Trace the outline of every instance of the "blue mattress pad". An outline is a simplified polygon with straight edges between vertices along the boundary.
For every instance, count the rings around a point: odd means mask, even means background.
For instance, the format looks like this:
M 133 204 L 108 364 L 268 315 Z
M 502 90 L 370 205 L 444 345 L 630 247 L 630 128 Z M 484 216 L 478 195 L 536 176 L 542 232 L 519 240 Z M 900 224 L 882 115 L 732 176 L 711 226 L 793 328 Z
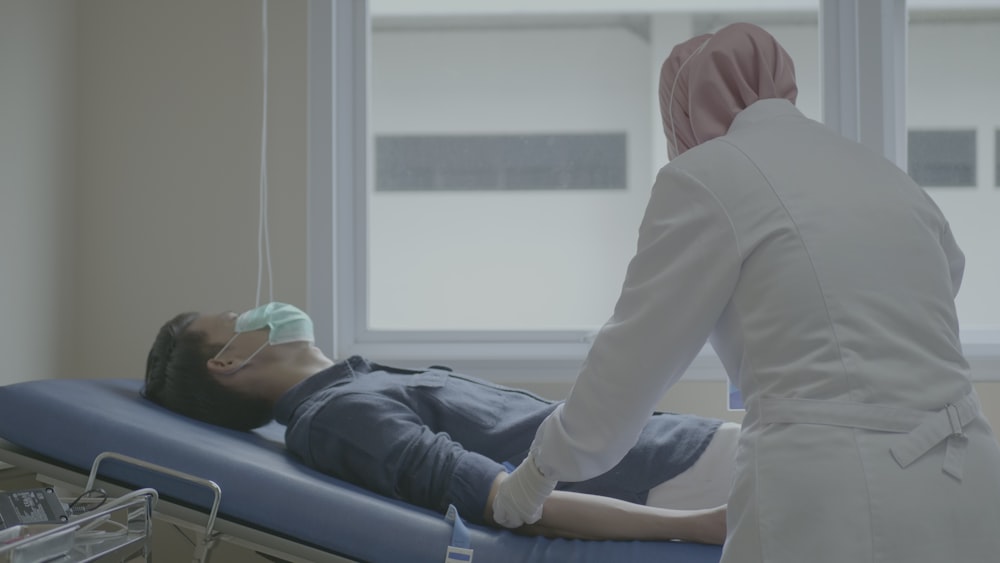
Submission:
M 99 453 L 112 451 L 217 482 L 223 490 L 219 516 L 355 560 L 373 561 L 443 562 L 453 529 L 443 515 L 376 494 L 311 469 L 286 452 L 283 441 L 284 428 L 274 423 L 252 432 L 233 431 L 177 415 L 138 396 L 142 381 L 127 379 L 56 379 L 25 382 L 0 387 L 0 438 L 86 473 Z M 505 530 L 469 525 L 475 563 L 522 561 L 652 561 L 690 563 L 718 563 L 721 547 L 678 542 L 588 541 L 521 536 Z M 154 487 L 162 498 L 207 511 L 213 501 L 210 491 L 190 483 L 112 460 L 102 462 L 101 476 L 134 487 Z

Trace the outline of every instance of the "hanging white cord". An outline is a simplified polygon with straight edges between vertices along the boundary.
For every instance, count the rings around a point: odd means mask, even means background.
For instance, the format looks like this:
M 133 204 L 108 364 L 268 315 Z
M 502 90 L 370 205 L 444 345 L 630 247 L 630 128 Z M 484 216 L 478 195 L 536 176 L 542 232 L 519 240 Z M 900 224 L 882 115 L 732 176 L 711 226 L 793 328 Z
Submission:
M 256 306 L 261 305 L 261 292 L 264 264 L 266 263 L 267 273 L 269 302 L 273 301 L 273 281 L 268 228 L 268 192 L 267 169 L 267 149 L 268 99 L 268 4 L 267 0 L 262 0 L 262 65 L 262 116 L 261 139 L 259 204 L 258 261 L 258 270 L 256 300 Z

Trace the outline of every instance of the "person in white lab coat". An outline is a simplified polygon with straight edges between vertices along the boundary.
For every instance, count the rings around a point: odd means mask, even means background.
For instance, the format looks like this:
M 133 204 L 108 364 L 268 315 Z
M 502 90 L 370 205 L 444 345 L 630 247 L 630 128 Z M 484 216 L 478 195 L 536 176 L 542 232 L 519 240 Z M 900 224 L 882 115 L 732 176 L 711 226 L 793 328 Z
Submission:
M 540 502 L 556 482 L 585 479 L 606 471 L 629 449 L 650 411 L 709 339 L 747 405 L 729 504 L 724 563 L 1000 562 L 1000 447 L 981 410 L 961 346 L 955 301 L 965 261 L 945 218 L 927 194 L 893 163 L 801 114 L 793 104 L 797 92 L 791 58 L 768 32 L 748 24 L 735 24 L 677 45 L 663 65 L 659 97 L 672 161 L 659 172 L 639 231 L 638 244 L 612 317 L 599 332 L 568 400 L 540 424 L 528 458 L 500 484 L 493 511 L 496 520 L 509 526 L 538 518 Z

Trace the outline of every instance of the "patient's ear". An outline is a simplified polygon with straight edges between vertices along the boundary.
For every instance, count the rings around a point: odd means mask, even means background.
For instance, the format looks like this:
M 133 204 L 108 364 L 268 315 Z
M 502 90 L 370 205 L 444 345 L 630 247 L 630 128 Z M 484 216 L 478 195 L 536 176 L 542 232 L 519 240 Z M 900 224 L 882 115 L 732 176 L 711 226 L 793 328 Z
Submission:
M 232 359 L 224 359 L 212 358 L 206 361 L 206 367 L 216 381 L 224 384 L 226 383 L 233 378 L 227 376 L 232 376 L 237 365 Z
M 233 389 L 243 389 L 252 382 L 253 370 L 249 370 L 250 365 L 246 365 L 243 359 L 238 356 L 234 358 L 213 358 L 207 361 L 205 365 L 212 376 L 221 386 Z

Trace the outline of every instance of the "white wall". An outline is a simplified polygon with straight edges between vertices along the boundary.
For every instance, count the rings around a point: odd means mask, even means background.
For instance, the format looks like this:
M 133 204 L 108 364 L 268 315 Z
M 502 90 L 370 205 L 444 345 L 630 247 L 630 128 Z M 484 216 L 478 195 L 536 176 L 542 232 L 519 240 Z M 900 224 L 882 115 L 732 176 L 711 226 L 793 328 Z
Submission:
M 183 310 L 242 310 L 253 306 L 255 299 L 261 103 L 260 3 L 241 0 L 180 0 L 145 2 L 126 0 L 88 0 L 79 5 L 80 192 L 76 297 L 79 307 L 75 328 L 78 339 L 76 377 L 142 377 L 147 349 L 161 323 Z M 306 186 L 306 0 L 271 0 L 270 5 L 270 221 L 276 298 L 305 306 Z
M 73 307 L 69 297 L 72 273 L 75 186 L 74 173 L 76 3 L 66 0 L 5 0 L 0 3 L 0 315 L 0 356 L 3 360 L 0 384 L 25 380 L 63 376 L 71 365 L 70 348 Z

